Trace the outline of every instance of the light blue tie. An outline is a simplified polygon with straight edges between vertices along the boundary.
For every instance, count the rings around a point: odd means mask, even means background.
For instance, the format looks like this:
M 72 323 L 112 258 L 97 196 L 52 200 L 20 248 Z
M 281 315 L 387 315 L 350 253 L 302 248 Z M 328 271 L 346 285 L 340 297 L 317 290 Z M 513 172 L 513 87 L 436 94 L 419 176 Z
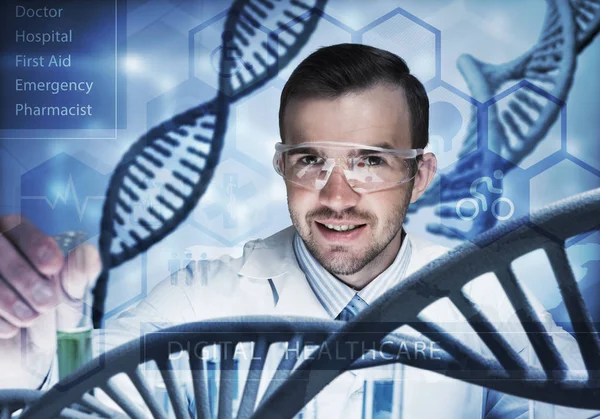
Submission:
M 351 301 L 350 301 L 338 316 L 335 320 L 348 321 L 354 317 L 361 311 L 370 305 L 362 299 L 358 294 L 355 294 Z

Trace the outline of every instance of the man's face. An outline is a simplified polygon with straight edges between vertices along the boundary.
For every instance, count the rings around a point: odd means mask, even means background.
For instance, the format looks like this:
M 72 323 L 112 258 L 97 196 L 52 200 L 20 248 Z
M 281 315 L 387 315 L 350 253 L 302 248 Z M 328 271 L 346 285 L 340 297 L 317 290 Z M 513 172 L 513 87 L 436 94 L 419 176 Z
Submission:
M 395 244 L 397 252 L 400 241 L 401 229 L 409 203 L 417 199 L 419 194 L 413 194 L 413 180 L 390 189 L 362 194 L 354 191 L 348 184 L 341 167 L 335 167 L 326 185 L 320 190 L 310 190 L 286 181 L 289 209 L 293 224 L 311 252 L 324 268 L 335 275 L 353 275 L 369 264 L 377 263 L 377 257 Z M 380 145 L 385 142 L 395 149 L 412 149 L 409 110 L 402 90 L 388 85 L 378 85 L 371 88 L 334 99 L 307 98 L 291 100 L 286 107 L 283 128 L 286 144 L 323 141 L 356 143 L 366 145 Z M 338 233 L 329 229 L 325 224 L 359 226 L 350 232 Z

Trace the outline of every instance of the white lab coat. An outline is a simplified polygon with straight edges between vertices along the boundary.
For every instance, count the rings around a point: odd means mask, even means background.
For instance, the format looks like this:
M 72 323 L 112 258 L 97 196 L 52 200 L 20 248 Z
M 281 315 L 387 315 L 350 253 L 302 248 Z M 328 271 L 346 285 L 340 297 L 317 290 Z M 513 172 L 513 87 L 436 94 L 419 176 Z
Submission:
M 294 227 L 289 227 L 266 239 L 247 242 L 240 258 L 223 257 L 213 261 L 202 261 L 191 286 L 182 281 L 173 286 L 167 277 L 136 307 L 125 312 L 107 324 L 106 341 L 112 346 L 146 331 L 154 330 L 167 324 L 177 324 L 221 317 L 255 315 L 294 316 L 330 318 L 316 297 L 296 261 L 292 245 Z M 480 418 L 517 417 L 531 405 L 525 400 L 488 391 L 482 388 L 427 371 L 404 366 L 403 401 L 402 418 Z M 382 374 L 380 366 L 378 371 L 361 371 L 345 373 L 328 386 L 318 397 L 317 408 L 320 417 L 333 418 L 360 418 L 364 379 L 371 374 Z M 522 326 L 511 319 L 513 312 L 499 284 L 489 279 L 474 281 L 467 285 L 466 290 L 488 317 L 501 331 L 514 332 Z M 407 272 L 407 277 L 448 250 L 408 233 L 408 238 L 413 246 L 412 256 Z M 540 315 L 559 349 L 568 347 L 567 362 L 573 368 L 583 365 L 576 344 L 570 336 L 554 324 L 549 314 L 536 302 Z M 471 331 L 470 327 L 450 302 L 442 300 L 424 312 L 430 319 L 440 323 L 449 322 L 456 331 Z M 527 338 L 521 333 L 508 333 L 504 336 L 520 354 L 529 353 Z M 554 410 L 555 417 L 591 417 L 586 411 L 558 408 Z M 470 347 L 487 352 L 474 333 L 465 333 L 464 338 Z M 274 292 L 269 282 L 271 278 L 279 300 L 275 303 Z M 541 409 L 543 405 L 536 404 L 536 409 Z M 203 272 L 208 278 L 200 278 Z

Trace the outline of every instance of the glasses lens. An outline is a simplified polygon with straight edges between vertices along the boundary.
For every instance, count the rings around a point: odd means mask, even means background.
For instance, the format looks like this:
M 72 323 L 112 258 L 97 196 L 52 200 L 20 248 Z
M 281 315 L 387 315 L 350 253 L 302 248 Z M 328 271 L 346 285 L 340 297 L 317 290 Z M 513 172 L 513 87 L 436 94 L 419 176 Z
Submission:
M 283 176 L 288 180 L 305 187 L 319 189 L 324 187 L 334 167 L 339 166 L 343 169 L 348 182 L 353 189 L 359 192 L 376 190 L 388 188 L 408 180 L 412 177 L 411 160 L 392 152 L 382 152 L 367 150 L 354 151 L 349 155 L 341 156 L 330 156 L 326 153 L 313 150 L 309 153 L 301 150 L 293 150 L 281 153 L 279 166 Z

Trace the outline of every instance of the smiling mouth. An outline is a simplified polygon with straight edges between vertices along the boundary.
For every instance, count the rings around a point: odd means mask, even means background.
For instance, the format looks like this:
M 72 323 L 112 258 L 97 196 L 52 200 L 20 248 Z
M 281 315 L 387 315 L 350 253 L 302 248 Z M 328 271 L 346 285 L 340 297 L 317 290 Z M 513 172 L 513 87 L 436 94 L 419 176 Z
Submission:
M 350 231 L 355 230 L 353 229 L 359 228 L 365 225 L 366 224 L 351 224 L 339 225 L 327 224 L 316 222 L 319 224 L 329 229 L 330 230 L 339 232 Z
M 321 233 L 326 239 L 333 240 L 337 241 L 341 239 L 355 239 L 359 237 L 366 226 L 366 224 L 339 224 L 335 225 L 327 223 L 323 223 L 315 221 L 316 226 Z

